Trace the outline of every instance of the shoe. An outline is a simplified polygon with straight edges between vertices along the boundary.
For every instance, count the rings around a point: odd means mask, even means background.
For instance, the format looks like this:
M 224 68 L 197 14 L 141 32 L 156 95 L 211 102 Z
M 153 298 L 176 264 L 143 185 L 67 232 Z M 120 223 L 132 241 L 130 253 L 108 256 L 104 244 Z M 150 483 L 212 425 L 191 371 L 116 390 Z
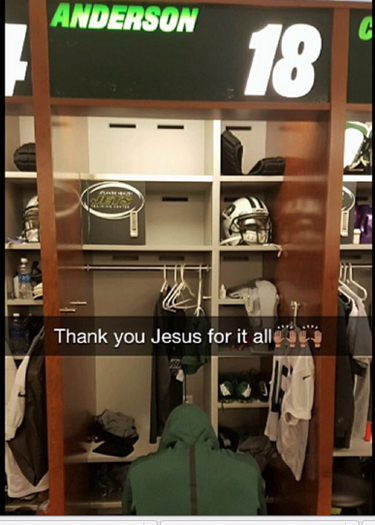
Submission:
M 252 391 L 249 374 L 246 372 L 242 372 L 237 376 L 236 381 L 235 390 L 236 388 L 236 397 L 239 402 L 250 402 Z
M 222 377 L 219 381 L 219 401 L 223 403 L 230 403 L 234 401 L 235 397 L 235 389 L 234 382 L 232 378 L 233 377 Z
M 267 402 L 269 399 L 269 391 L 267 383 L 261 378 L 260 372 L 256 369 L 250 369 L 250 383 L 252 390 L 253 394 L 253 398 L 259 401 L 263 402 Z
M 218 439 L 219 437 L 220 448 L 232 450 L 233 452 L 237 452 L 239 441 L 239 433 L 234 430 L 230 428 L 224 427 L 219 426 Z

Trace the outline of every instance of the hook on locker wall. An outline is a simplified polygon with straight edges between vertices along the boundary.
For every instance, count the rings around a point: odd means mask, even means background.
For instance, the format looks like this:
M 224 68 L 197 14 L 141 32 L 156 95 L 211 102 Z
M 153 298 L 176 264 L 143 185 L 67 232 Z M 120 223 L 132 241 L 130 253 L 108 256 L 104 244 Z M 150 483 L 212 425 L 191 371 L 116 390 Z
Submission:
M 291 301 L 291 305 L 293 317 L 293 323 L 295 327 L 297 323 L 298 310 L 302 305 L 302 304 L 296 301 Z

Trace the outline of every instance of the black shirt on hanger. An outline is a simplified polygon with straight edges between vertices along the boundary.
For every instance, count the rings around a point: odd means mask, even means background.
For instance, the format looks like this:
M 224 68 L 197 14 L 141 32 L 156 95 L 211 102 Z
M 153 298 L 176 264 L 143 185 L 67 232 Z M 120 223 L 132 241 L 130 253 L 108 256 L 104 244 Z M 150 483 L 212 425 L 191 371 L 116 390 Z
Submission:
M 183 354 L 183 345 L 181 344 L 159 342 L 153 345 L 152 358 L 151 412 L 150 431 L 150 443 L 156 443 L 157 439 L 162 433 L 167 419 L 170 413 L 174 408 L 182 403 L 183 395 L 183 382 L 181 379 L 181 361 Z M 183 333 L 185 331 L 186 319 L 184 310 L 177 310 L 173 312 L 164 309 L 162 304 L 165 297 L 171 289 L 167 289 L 165 292 L 161 292 L 154 308 L 153 329 L 153 338 L 156 337 L 157 330 L 168 333 L 177 332 Z
M 354 420 L 354 376 L 352 364 L 353 360 L 350 353 L 346 335 L 347 325 L 347 321 L 350 311 L 349 305 L 345 303 L 339 296 L 338 307 L 336 350 L 336 368 L 335 391 L 335 406 L 334 429 L 334 448 L 349 448 Z

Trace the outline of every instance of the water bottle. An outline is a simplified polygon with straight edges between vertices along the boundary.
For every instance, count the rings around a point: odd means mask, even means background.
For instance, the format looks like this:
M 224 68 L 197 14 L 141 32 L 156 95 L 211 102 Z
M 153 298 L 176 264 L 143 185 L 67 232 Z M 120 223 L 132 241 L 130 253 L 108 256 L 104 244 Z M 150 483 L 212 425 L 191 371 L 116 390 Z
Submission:
M 26 354 L 28 349 L 27 332 L 25 325 L 21 319 L 19 313 L 14 313 L 13 315 L 12 322 L 10 328 L 10 347 L 12 354 L 20 355 L 21 354 Z
M 28 260 L 25 258 L 21 258 L 21 263 L 19 267 L 19 270 L 18 274 L 19 278 L 19 295 L 20 299 L 29 299 L 27 300 L 33 299 L 32 287 L 31 280 L 31 275 L 30 271 L 28 267 Z

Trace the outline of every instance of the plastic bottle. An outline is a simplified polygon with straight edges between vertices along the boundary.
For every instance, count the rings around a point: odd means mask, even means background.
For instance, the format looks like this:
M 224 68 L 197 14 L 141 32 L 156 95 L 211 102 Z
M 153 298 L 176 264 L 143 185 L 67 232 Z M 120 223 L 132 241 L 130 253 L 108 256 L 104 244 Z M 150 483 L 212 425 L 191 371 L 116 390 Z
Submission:
M 353 233 L 353 244 L 360 244 L 361 232 L 361 230 L 356 228 Z
M 225 299 L 226 297 L 226 290 L 224 284 L 222 284 L 220 288 L 219 294 L 219 298 L 221 299 Z
M 18 299 L 20 298 L 19 293 L 19 278 L 18 273 L 17 273 L 13 280 L 13 286 L 14 298 Z
M 13 316 L 10 328 L 10 347 L 12 354 L 26 354 L 28 349 L 28 345 L 26 329 L 24 324 L 20 317 L 20 313 L 14 313 Z
M 28 260 L 25 258 L 21 258 L 21 263 L 19 267 L 18 278 L 19 276 L 19 295 L 20 299 L 33 299 L 32 287 L 31 280 L 31 275 L 30 271 L 28 267 Z

